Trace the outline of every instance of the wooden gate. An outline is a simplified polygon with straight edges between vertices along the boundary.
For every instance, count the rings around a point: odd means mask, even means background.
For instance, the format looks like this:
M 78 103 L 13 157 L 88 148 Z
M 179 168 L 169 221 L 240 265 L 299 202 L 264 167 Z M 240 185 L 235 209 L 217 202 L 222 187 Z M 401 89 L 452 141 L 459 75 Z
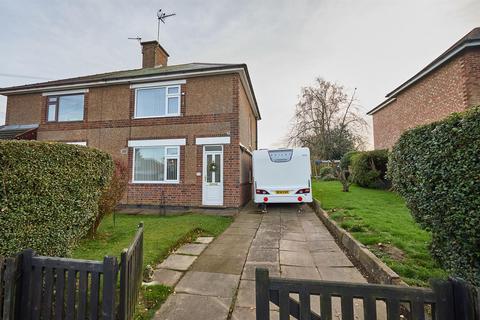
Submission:
M 357 319 L 354 309 L 354 299 L 361 301 L 363 320 L 377 319 L 377 302 L 382 301 L 386 306 L 386 319 L 391 320 L 406 319 L 424 319 L 428 318 L 436 320 L 476 320 L 479 316 L 477 290 L 461 280 L 453 279 L 446 281 L 439 280 L 433 281 L 431 288 L 424 288 L 386 285 L 323 281 L 295 280 L 270 277 L 267 269 L 256 269 L 256 320 L 265 320 L 270 319 L 269 303 L 272 302 L 279 306 L 280 320 L 288 319 L 292 316 L 297 319 L 308 320 L 332 320 L 332 298 L 340 299 L 342 320 L 350 320 Z M 320 314 L 312 312 L 310 304 L 313 296 L 320 298 Z M 298 299 L 291 298 L 292 293 L 298 295 Z
M 103 262 L 97 261 L 61 258 L 56 257 L 36 256 L 31 249 L 23 252 L 21 310 L 20 315 L 22 320 L 47 319 L 95 319 L 115 320 L 115 291 L 117 283 L 118 264 L 115 257 L 105 257 Z
M 69 319 L 84 319 L 129 320 L 133 319 L 138 298 L 143 272 L 143 224 L 140 224 L 132 244 L 121 253 L 121 265 L 119 266 L 115 257 L 105 257 L 103 261 L 99 261 L 40 256 L 36 255 L 32 250 L 26 250 L 13 258 L 0 258 L 0 319 L 4 320 Z M 116 282 L 120 270 L 120 283 Z

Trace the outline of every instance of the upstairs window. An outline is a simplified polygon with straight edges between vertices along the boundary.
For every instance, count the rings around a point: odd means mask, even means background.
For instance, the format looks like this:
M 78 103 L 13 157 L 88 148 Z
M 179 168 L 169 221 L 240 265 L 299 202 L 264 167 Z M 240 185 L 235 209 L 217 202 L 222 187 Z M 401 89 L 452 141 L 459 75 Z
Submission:
M 170 86 L 153 87 L 143 88 L 136 88 L 135 114 L 135 118 L 165 117 L 172 116 L 180 116 L 180 110 L 181 92 L 180 85 L 174 85 Z
M 71 94 L 73 95 L 52 96 L 48 96 L 47 109 L 47 122 L 58 122 L 79 121 L 83 121 L 84 117 L 84 94 Z

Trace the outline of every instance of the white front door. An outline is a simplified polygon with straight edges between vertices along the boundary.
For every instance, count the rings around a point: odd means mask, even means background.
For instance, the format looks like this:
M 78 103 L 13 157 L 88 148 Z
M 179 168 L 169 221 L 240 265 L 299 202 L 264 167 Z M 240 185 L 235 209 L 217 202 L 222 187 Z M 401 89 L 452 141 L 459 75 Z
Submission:
M 223 146 L 206 145 L 208 146 L 204 146 L 203 159 L 203 188 L 202 205 L 223 205 Z

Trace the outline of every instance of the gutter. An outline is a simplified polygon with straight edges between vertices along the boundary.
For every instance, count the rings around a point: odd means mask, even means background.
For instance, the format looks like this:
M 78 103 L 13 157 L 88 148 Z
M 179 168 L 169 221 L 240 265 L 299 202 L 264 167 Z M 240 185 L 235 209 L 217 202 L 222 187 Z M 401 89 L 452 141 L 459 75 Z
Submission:
M 367 112 L 367 115 L 371 115 L 375 113 L 393 102 L 394 102 L 398 99 L 394 97 L 393 97 L 386 100 L 371 110 Z

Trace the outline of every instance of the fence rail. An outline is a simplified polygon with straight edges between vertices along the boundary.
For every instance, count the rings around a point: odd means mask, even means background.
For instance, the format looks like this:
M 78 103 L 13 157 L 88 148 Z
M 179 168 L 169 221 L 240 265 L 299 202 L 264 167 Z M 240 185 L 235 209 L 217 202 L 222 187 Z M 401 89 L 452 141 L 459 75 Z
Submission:
M 308 320 L 332 319 L 332 298 L 340 298 L 342 320 L 353 320 L 355 315 L 354 300 L 358 299 L 362 301 L 362 312 L 364 320 L 377 319 L 377 302 L 382 301 L 386 306 L 386 316 L 388 320 L 399 320 L 402 312 L 403 319 L 425 319 L 428 312 L 432 319 L 441 320 L 448 319 L 469 320 L 478 319 L 478 299 L 475 294 L 476 290 L 461 280 L 453 279 L 446 281 L 437 280 L 432 282 L 432 288 L 422 288 L 387 285 L 324 281 L 294 280 L 270 277 L 267 269 L 256 269 L 256 310 L 257 320 L 265 320 L 270 319 L 269 303 L 272 302 L 279 306 L 280 320 L 288 319 L 292 316 L 297 319 Z M 310 305 L 312 296 L 320 297 L 320 314 L 313 312 Z M 299 299 L 292 299 L 291 294 L 297 294 Z
M 5 320 L 69 319 L 98 319 L 113 320 L 117 318 L 124 320 L 133 320 L 143 273 L 143 224 L 141 224 L 130 247 L 122 252 L 120 267 L 116 257 L 105 257 L 103 261 L 99 261 L 40 256 L 36 255 L 34 251 L 29 249 L 12 258 L 0 258 L 0 319 Z M 119 287 L 117 280 L 120 271 L 120 282 Z

